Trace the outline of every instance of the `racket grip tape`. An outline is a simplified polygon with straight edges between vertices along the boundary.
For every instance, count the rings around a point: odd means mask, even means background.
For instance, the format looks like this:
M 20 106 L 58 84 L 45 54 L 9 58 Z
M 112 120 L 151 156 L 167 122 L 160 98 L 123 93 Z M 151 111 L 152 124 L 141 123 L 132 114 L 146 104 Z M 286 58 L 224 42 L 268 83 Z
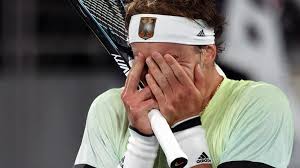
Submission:
M 168 165 L 172 168 L 182 168 L 187 164 L 188 160 L 187 156 L 183 151 L 177 141 L 166 120 L 162 115 L 159 110 L 155 109 L 152 109 L 148 114 L 152 129 L 160 145 L 164 152 L 167 159 Z

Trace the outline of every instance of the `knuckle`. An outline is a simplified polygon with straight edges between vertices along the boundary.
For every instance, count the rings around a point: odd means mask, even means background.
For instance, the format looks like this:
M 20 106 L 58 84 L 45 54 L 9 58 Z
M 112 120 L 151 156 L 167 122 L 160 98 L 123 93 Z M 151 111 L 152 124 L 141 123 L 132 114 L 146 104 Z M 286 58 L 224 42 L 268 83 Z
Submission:
M 166 78 L 167 77 L 161 77 L 161 82 L 162 80 L 161 84 L 162 82 L 162 87 L 167 88 L 168 84 L 168 82 Z
M 135 110 L 136 108 L 135 107 L 131 105 L 130 107 L 129 105 L 129 108 L 130 112 L 134 115 L 135 114 Z
M 182 90 L 181 90 L 177 92 L 176 100 L 180 100 L 184 98 L 184 94 L 183 94 Z
M 124 90 L 121 94 L 121 98 L 122 100 L 126 98 L 126 95 Z
M 151 99 L 149 103 L 152 107 L 156 106 L 156 101 L 152 99 Z
M 125 106 L 129 106 L 131 104 L 127 101 L 129 100 L 122 100 Z
M 138 110 L 136 106 L 135 105 L 131 105 L 130 107 L 129 105 L 129 110 L 132 115 L 135 116 L 138 114 Z
M 142 90 L 141 90 L 139 95 L 143 97 L 147 97 L 151 96 L 152 93 L 151 92 L 150 88 L 147 87 L 145 88 Z
M 167 106 L 165 107 L 167 111 L 170 111 L 168 112 L 172 113 L 174 112 L 174 108 L 171 104 L 167 104 L 169 105 L 165 105 Z
M 129 98 L 127 97 L 129 96 L 123 96 L 122 99 L 123 103 L 128 106 L 132 104 L 132 100 Z
M 165 67 L 166 70 L 164 72 L 166 76 L 171 76 L 172 74 L 170 70 L 166 68 Z
M 171 104 L 174 105 L 182 103 L 181 100 L 182 99 L 179 95 L 171 101 Z
M 124 92 L 123 90 L 121 93 L 121 98 L 123 101 L 123 97 L 125 93 Z
M 144 92 L 147 94 L 152 92 L 151 91 L 149 87 L 150 86 L 148 86 L 144 88 Z
M 123 102 L 126 102 L 128 100 L 128 96 L 124 93 L 122 93 L 121 98 Z

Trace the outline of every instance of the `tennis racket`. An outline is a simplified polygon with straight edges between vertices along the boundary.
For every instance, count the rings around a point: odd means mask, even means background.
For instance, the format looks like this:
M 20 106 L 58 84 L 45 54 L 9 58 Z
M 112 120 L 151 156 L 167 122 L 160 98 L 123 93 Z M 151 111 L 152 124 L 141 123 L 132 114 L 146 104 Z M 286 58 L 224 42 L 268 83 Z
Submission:
M 127 32 L 125 28 L 125 18 L 124 1 L 120 0 L 71 0 L 73 5 L 87 24 L 91 29 L 97 37 L 106 50 L 110 54 L 126 76 L 128 75 L 130 68 L 129 62 L 131 61 L 133 55 L 130 47 L 127 42 Z M 171 168 L 179 168 L 184 167 L 187 163 L 187 158 L 186 154 L 182 151 L 173 134 L 166 120 L 157 109 L 154 109 L 149 112 L 148 117 L 149 117 L 152 129 L 158 141 L 166 156 L 168 164 Z M 143 88 L 141 81 L 138 87 Z

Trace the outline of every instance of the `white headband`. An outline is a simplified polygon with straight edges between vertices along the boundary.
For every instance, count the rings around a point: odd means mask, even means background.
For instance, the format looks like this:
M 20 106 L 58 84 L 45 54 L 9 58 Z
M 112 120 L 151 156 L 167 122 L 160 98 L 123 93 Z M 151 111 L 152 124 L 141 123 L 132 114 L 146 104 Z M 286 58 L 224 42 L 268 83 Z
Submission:
M 165 15 L 149 14 L 139 14 L 131 17 L 128 34 L 129 32 L 128 40 L 129 44 L 136 42 L 165 42 L 182 44 L 191 45 L 204 45 L 215 44 L 215 34 L 213 29 L 208 27 L 204 21 L 200 19 L 194 20 L 189 19 L 184 17 Z

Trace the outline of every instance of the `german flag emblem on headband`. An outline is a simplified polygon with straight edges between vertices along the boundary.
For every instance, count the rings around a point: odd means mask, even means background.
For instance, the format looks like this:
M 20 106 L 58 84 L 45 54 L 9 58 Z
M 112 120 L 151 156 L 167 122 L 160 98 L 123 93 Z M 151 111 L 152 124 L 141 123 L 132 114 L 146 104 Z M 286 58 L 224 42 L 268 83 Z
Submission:
M 147 43 L 154 42 L 175 43 L 179 44 L 192 45 L 206 45 L 215 44 L 215 36 L 214 29 L 208 26 L 207 26 L 206 22 L 200 19 L 191 19 L 184 17 L 167 15 L 149 14 L 138 14 L 131 17 L 129 26 L 128 31 L 128 44 L 131 44 L 137 42 Z
M 138 32 L 139 37 L 145 40 L 149 39 L 149 38 L 153 37 L 154 33 L 155 26 L 156 20 L 156 18 L 154 17 L 141 17 L 139 27 L 139 34 Z

